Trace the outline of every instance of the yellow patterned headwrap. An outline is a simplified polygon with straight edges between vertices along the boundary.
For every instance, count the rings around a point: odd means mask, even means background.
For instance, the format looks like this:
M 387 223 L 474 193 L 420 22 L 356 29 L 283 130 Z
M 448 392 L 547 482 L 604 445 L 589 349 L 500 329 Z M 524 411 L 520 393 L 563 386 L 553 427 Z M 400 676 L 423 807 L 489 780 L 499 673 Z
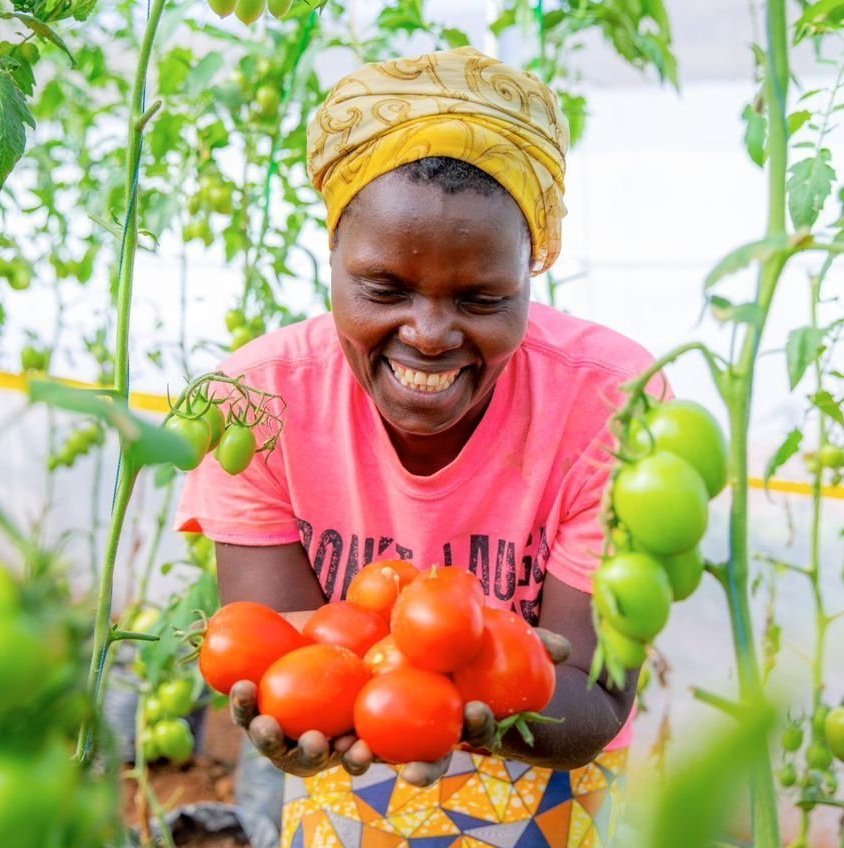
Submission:
M 308 130 L 308 172 L 316 188 L 323 193 L 327 207 L 329 232 L 332 236 L 344 208 L 361 189 L 376 178 L 404 164 L 434 155 L 466 161 L 489 174 L 511 193 L 528 222 L 532 241 L 532 273 L 540 273 L 552 265 L 560 251 L 566 153 L 569 142 L 568 124 L 552 91 L 532 74 L 511 67 L 472 48 L 461 48 L 363 66 L 339 81 L 313 119 Z

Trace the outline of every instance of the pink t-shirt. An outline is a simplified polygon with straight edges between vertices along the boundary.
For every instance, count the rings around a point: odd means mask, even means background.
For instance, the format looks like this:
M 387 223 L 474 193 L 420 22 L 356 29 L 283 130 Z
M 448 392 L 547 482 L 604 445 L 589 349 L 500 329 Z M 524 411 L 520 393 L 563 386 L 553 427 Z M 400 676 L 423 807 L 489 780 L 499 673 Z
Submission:
M 272 332 L 239 349 L 221 367 L 254 387 L 283 397 L 269 407 L 284 416 L 284 429 L 274 452 L 235 477 L 227 475 L 211 456 L 188 476 L 175 522 L 178 529 L 200 531 L 218 542 L 258 546 L 302 542 L 328 599 L 341 600 L 354 574 L 366 563 L 380 558 L 407 558 L 423 569 L 439 563 L 469 569 L 482 583 L 489 606 L 514 609 L 534 625 L 538 620 L 542 584 L 546 571 L 576 589 L 591 593 L 591 578 L 603 543 L 597 516 L 610 469 L 608 419 L 624 398 L 619 386 L 648 368 L 653 358 L 636 343 L 611 330 L 538 304 L 531 304 L 528 334 L 497 382 L 490 405 L 465 447 L 452 463 L 431 476 L 414 476 L 400 464 L 374 403 L 356 381 L 341 350 L 331 315 L 325 315 Z

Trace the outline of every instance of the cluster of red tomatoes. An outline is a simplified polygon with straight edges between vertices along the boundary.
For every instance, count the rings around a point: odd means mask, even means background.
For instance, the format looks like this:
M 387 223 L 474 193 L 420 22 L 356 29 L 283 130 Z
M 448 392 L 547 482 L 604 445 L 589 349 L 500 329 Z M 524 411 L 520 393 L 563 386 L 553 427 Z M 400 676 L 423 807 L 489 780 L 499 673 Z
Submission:
M 701 405 L 687 400 L 675 400 L 652 406 L 631 424 L 621 453 L 631 458 L 623 463 L 613 479 L 610 495 L 613 524 L 611 535 L 614 553 L 604 560 L 594 576 L 594 604 L 598 620 L 598 635 L 606 662 L 625 668 L 637 668 L 646 659 L 646 644 L 662 630 L 668 620 L 671 602 L 685 599 L 697 588 L 705 568 L 699 545 L 707 526 L 709 501 L 723 489 L 727 481 L 728 456 L 726 439 L 715 418 Z
M 421 572 L 407 561 L 388 560 L 369 563 L 352 580 L 345 601 L 327 603 L 314 612 L 300 632 L 275 611 L 258 603 L 236 602 L 224 606 L 210 619 L 199 656 L 199 667 L 210 687 L 227 694 L 236 681 L 249 678 L 258 686 L 259 712 L 275 717 L 288 737 L 295 739 L 308 730 L 317 730 L 332 738 L 352 732 L 367 742 L 374 754 L 386 762 L 436 761 L 461 741 L 464 705 L 473 700 L 487 703 L 498 720 L 526 712 L 538 712 L 547 706 L 555 690 L 555 668 L 535 631 L 516 613 L 485 607 L 481 585 L 472 574 L 454 567 L 437 567 Z

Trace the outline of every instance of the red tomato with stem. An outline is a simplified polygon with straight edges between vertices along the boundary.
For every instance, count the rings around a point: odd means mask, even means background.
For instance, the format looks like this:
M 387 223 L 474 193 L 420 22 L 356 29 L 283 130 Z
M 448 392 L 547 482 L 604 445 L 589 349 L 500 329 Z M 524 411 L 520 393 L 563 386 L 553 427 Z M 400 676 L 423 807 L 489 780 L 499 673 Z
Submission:
M 409 561 L 401 560 L 381 560 L 371 562 L 362 568 L 351 581 L 346 596 L 347 600 L 376 611 L 388 617 L 401 590 L 419 574 L 419 570 Z
M 419 578 L 423 578 L 427 575 L 436 575 L 439 580 L 454 584 L 457 588 L 476 600 L 482 606 L 486 603 L 482 585 L 475 575 L 470 572 L 454 566 L 434 565 L 430 570 L 420 573 Z
M 367 743 L 375 755 L 390 763 L 404 763 L 416 761 L 433 762 L 446 754 L 460 741 L 463 723 L 463 703 L 455 684 L 443 675 L 415 668 L 406 668 L 376 676 L 361 689 L 354 707 L 354 722 L 357 735 Z
M 286 736 L 295 740 L 308 730 L 318 730 L 330 738 L 350 732 L 354 726 L 354 705 L 360 691 L 371 677 L 361 658 L 345 647 L 326 644 L 315 644 L 291 652 L 272 664 L 260 681 L 258 692 L 259 711 L 272 716 L 278 721 Z
M 484 626 L 483 608 L 476 597 L 466 592 L 464 581 L 440 576 L 448 570 L 433 569 L 422 574 L 404 589 L 396 602 L 391 615 L 391 631 L 401 652 L 407 656 L 412 665 L 432 671 L 451 672 L 470 660 L 480 648 Z
M 290 651 L 306 645 L 309 641 L 276 611 L 265 605 L 253 602 L 239 601 L 222 606 L 209 620 L 199 656 L 199 667 L 203 677 L 212 688 L 227 695 L 236 681 L 247 679 L 258 684 L 266 669 L 276 660 Z
M 410 667 L 410 663 L 406 656 L 399 650 L 393 635 L 389 634 L 374 644 L 363 656 L 364 663 L 373 675 L 382 674 L 402 668 Z
M 320 643 L 338 645 L 348 648 L 359 656 L 363 656 L 372 645 L 387 636 L 389 631 L 387 623 L 379 613 L 349 601 L 329 602 L 314 612 L 303 627 L 303 634 Z
M 454 680 L 464 701 L 479 700 L 489 705 L 498 720 L 519 712 L 530 711 L 539 712 L 547 706 L 553 695 L 556 682 L 555 668 L 542 642 L 532 627 L 516 613 L 505 610 L 487 608 L 483 610 L 484 626 L 480 650 L 473 658 L 454 673 Z

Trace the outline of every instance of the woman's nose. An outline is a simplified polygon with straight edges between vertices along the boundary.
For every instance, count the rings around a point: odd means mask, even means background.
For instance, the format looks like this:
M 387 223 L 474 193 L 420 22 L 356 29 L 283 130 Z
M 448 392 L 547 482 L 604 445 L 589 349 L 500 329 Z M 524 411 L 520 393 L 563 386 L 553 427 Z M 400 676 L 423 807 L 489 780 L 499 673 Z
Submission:
M 431 304 L 420 304 L 418 302 L 413 304 L 412 312 L 402 324 L 399 330 L 399 340 L 427 356 L 434 356 L 461 346 L 463 342 L 463 335 L 457 324 L 455 317 L 447 308 Z

